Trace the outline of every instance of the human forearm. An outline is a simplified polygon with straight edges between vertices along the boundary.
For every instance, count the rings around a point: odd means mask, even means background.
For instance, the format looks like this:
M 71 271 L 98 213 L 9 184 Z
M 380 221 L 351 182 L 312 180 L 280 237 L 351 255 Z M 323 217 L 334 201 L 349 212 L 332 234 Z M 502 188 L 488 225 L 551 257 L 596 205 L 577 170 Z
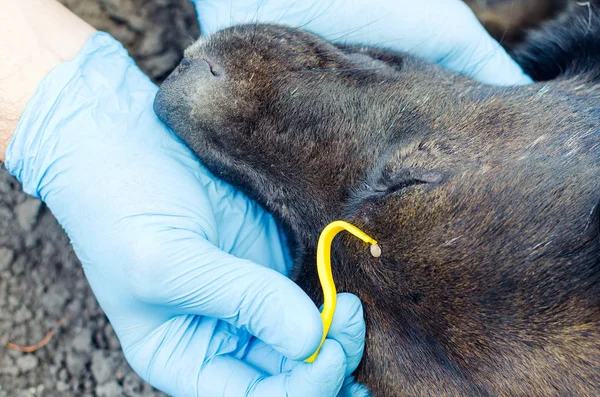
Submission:
M 0 21 L 0 160 L 4 160 L 7 147 L 25 108 L 40 83 L 50 70 L 60 63 L 74 57 L 95 30 L 54 0 L 0 0 L 1 14 Z

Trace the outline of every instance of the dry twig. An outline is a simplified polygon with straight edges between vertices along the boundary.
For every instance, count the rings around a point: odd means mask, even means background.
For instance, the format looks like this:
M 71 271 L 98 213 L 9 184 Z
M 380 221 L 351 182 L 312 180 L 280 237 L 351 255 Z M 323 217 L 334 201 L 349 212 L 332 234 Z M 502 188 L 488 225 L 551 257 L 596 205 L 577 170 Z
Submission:
M 66 317 L 61 318 L 53 329 L 45 335 L 45 337 L 38 343 L 33 345 L 27 346 L 21 346 L 10 342 L 6 344 L 7 348 L 20 351 L 26 353 L 32 353 L 42 348 L 49 343 L 52 338 L 60 327 L 62 326 L 69 316 L 64 316 Z

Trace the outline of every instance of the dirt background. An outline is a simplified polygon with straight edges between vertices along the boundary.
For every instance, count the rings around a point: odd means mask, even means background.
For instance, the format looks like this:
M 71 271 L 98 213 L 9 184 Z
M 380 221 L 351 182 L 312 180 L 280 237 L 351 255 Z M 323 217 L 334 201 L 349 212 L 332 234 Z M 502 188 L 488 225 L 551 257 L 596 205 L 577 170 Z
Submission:
M 91 292 L 80 265 L 71 248 L 67 237 L 50 212 L 41 202 L 23 194 L 20 185 L 0 166 L 0 266 L 0 397 L 43 396 L 93 396 L 102 397 L 125 396 L 165 396 L 146 384 L 133 372 L 125 361 L 115 334 Z M 141 68 L 157 82 L 165 78 L 180 60 L 182 52 L 200 34 L 194 9 L 189 0 L 59 0 L 98 29 L 109 32 L 126 46 Z M 7 341 L 26 346 L 37 343 L 66 316 L 66 320 L 45 348 L 29 354 L 5 348 Z
M 93 396 L 102 397 L 125 396 L 163 396 L 134 374 L 123 358 L 118 340 L 93 295 L 65 234 L 47 208 L 39 201 L 25 195 L 20 186 L 0 165 L 0 397 L 43 396 Z M 179 62 L 182 52 L 199 34 L 195 12 L 188 0 L 59 0 L 96 28 L 110 33 L 124 44 L 142 69 L 157 82 L 162 81 Z M 564 5 L 566 0 L 467 0 L 498 39 L 507 39 L 520 34 L 515 22 L 531 26 L 550 15 L 548 3 Z M 65 322 L 46 346 L 32 354 L 5 348 L 7 342 L 30 346 L 40 341 L 62 318 Z M 490 3 L 495 11 L 489 13 Z M 538 13 L 530 13 L 538 6 Z M 526 16 L 528 22 L 519 21 Z M 512 7 L 503 7 L 510 2 Z

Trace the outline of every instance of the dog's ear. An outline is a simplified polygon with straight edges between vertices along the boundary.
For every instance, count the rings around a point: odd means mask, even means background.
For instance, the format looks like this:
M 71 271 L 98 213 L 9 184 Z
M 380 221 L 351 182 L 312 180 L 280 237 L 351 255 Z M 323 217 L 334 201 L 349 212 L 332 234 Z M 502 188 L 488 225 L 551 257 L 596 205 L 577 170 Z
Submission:
M 444 182 L 447 173 L 441 168 L 436 166 L 436 161 L 427 161 L 422 157 L 428 157 L 428 154 L 414 153 L 408 155 L 400 151 L 386 156 L 375 163 L 368 173 L 366 178 L 358 189 L 354 192 L 348 209 L 351 214 L 356 212 L 361 206 L 367 202 L 380 202 L 393 195 L 397 195 L 409 191 L 409 189 L 422 185 L 430 185 L 434 186 Z
M 364 46 L 358 45 L 342 44 L 336 43 L 335 46 L 346 54 L 350 59 L 354 59 L 362 63 L 367 67 L 369 62 L 371 67 L 380 68 L 384 65 L 397 71 L 401 70 L 403 65 L 406 54 L 389 49 L 384 49 L 376 47 Z
M 420 167 L 404 168 L 385 167 L 372 174 L 362 190 L 362 200 L 381 200 L 392 194 L 396 194 L 415 186 L 429 184 L 435 184 L 440 183 L 443 179 L 443 174 L 438 170 L 432 170 Z
M 366 200 L 370 201 L 383 199 L 388 196 L 398 193 L 419 185 L 436 185 L 442 183 L 448 175 L 460 167 L 453 150 L 445 144 L 421 136 L 397 143 L 396 148 L 390 150 L 379 158 L 368 171 L 364 182 L 354 195 L 352 205 L 355 207 Z
M 437 170 L 431 170 L 419 167 L 403 168 L 394 168 L 392 165 L 384 168 L 378 173 L 372 176 L 370 187 L 375 194 L 385 195 L 397 192 L 411 186 L 432 183 L 439 183 L 442 179 L 442 173 Z

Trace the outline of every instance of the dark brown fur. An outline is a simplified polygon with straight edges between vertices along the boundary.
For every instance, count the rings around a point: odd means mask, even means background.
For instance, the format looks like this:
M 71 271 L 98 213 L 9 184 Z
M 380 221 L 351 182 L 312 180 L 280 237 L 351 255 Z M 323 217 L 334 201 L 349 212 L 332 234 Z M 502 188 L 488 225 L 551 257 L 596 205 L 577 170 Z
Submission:
M 588 47 L 589 54 L 566 62 L 562 45 L 555 44 L 538 62 L 565 65 L 563 78 L 526 87 L 500 88 L 483 85 L 404 54 L 364 47 L 337 47 L 307 32 L 280 26 L 250 25 L 225 30 L 192 46 L 186 54 L 189 60 L 161 88 L 154 107 L 159 115 L 193 150 L 213 173 L 241 188 L 276 216 L 292 238 L 299 269 L 296 280 L 317 302 L 321 301 L 314 263 L 315 246 L 322 227 L 336 219 L 349 220 L 380 241 L 384 255 L 374 259 L 362 243 L 344 235 L 334 246 L 333 270 L 339 290 L 357 294 L 363 302 L 367 325 L 366 353 L 355 377 L 376 396 L 497 396 L 594 396 L 600 394 L 600 242 L 596 207 L 600 198 L 600 105 L 595 59 L 600 49 Z M 533 71 L 535 50 L 544 43 L 542 34 L 516 53 Z M 549 27 L 545 37 L 562 34 L 580 42 L 583 29 L 566 32 L 558 25 Z M 593 34 L 600 38 L 600 17 L 594 13 Z M 575 22 L 589 15 L 574 8 L 572 17 Z
M 567 7 L 568 2 L 573 2 L 576 0 L 464 0 L 473 10 L 478 18 L 494 38 L 507 47 L 511 47 L 521 42 L 524 38 L 528 29 L 539 27 L 542 23 L 555 17 Z

